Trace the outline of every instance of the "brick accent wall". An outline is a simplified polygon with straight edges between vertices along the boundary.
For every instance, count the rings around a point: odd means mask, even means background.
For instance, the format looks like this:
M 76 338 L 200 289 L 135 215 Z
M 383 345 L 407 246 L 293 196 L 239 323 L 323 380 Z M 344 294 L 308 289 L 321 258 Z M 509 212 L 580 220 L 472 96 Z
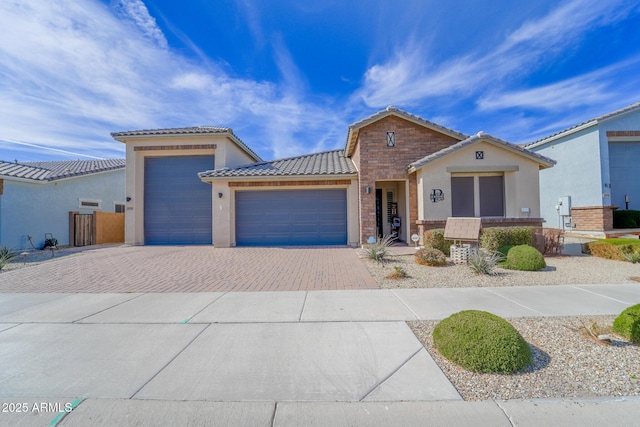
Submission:
M 406 169 L 407 165 L 426 156 L 456 143 L 457 139 L 440 133 L 396 116 L 391 115 L 365 126 L 359 130 L 356 145 L 352 157 L 359 171 L 360 233 L 361 243 L 365 243 L 368 237 L 376 234 L 375 197 L 376 181 L 409 180 L 409 218 L 403 218 L 403 223 L 410 225 L 409 234 L 418 233 L 418 226 L 416 222 L 418 217 L 416 173 L 409 175 Z M 395 147 L 387 147 L 387 132 L 395 132 Z M 370 194 L 365 193 L 367 186 L 371 189 Z
M 575 226 L 574 230 L 579 231 L 604 231 L 613 229 L 613 210 L 617 207 L 607 206 L 588 206 L 584 207 L 571 207 L 571 218 Z

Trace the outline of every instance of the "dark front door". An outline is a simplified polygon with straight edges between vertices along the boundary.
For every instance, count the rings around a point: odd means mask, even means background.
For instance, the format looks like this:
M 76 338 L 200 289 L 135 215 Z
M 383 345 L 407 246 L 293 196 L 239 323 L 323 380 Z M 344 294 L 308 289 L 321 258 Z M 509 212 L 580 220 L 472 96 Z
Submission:
M 382 193 L 382 189 L 375 189 L 376 197 L 376 232 L 378 237 L 383 237 L 383 206 Z

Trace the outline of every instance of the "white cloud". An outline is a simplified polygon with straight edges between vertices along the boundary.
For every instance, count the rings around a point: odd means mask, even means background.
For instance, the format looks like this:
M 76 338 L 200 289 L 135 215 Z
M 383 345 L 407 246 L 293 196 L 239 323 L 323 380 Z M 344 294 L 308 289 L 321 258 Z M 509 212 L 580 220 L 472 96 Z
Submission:
M 363 88 L 355 94 L 369 106 L 378 107 L 390 104 L 413 104 L 432 97 L 470 95 L 486 92 L 488 86 L 502 83 L 515 75 L 529 73 L 545 63 L 556 60 L 558 55 L 592 28 L 609 24 L 623 18 L 636 7 L 621 0 L 604 2 L 596 0 L 574 0 L 556 8 L 540 19 L 527 21 L 506 36 L 503 42 L 490 51 L 471 51 L 457 56 L 439 65 L 429 63 L 430 54 L 413 43 L 397 51 L 393 57 L 384 63 L 374 65 L 366 71 Z M 579 90 L 586 91 L 586 87 Z
M 167 40 L 162 32 L 158 27 L 154 18 L 149 13 L 148 9 L 142 0 L 114 0 L 112 3 L 117 10 L 121 13 L 121 15 L 129 19 L 137 26 L 138 26 L 142 33 L 162 48 L 167 48 L 168 46 Z
M 45 1 L 5 0 L 0 3 L 0 92 L 4 101 L 0 104 L 0 139 L 47 146 L 84 155 L 123 156 L 123 145 L 110 137 L 109 132 L 132 129 L 200 125 L 229 126 L 252 147 L 267 158 L 298 154 L 311 145 L 323 145 L 326 134 L 338 124 L 344 130 L 342 121 L 333 114 L 325 102 L 313 103 L 305 99 L 295 63 L 282 47 L 278 62 L 285 77 L 284 84 L 235 78 L 224 73 L 218 65 L 207 60 L 195 65 L 193 58 L 186 58 L 168 48 L 163 34 L 140 0 L 120 1 L 112 5 L 116 10 L 95 0 L 59 0 Z M 298 139 L 304 130 L 305 139 Z

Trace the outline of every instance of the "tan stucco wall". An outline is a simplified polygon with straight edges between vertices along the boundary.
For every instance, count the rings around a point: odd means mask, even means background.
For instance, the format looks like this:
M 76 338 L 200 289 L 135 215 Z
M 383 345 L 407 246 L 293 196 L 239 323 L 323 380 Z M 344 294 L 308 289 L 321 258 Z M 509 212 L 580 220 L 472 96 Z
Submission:
M 520 154 L 487 142 L 479 143 L 465 147 L 456 152 L 427 164 L 417 171 L 418 191 L 418 210 L 419 220 L 441 220 L 451 216 L 451 175 L 458 176 L 504 175 L 505 207 L 505 216 L 514 218 L 523 217 L 530 217 L 535 218 L 540 216 L 539 187 L 539 163 Z M 431 201 L 430 196 L 433 189 L 441 189 L 444 193 L 444 200 L 436 203 Z M 507 169 L 517 165 L 518 171 L 490 172 L 486 169 Z M 476 160 L 475 151 L 484 151 L 484 160 Z M 451 172 L 446 168 L 465 168 L 465 172 Z M 522 213 L 521 208 L 529 208 L 529 213 Z
M 136 245 L 144 244 L 144 164 L 145 157 L 177 156 L 214 155 L 215 168 L 220 168 L 226 166 L 232 167 L 250 163 L 254 161 L 247 153 L 242 150 L 226 135 L 213 135 L 198 136 L 180 135 L 145 137 L 137 137 L 128 139 L 126 143 L 126 196 L 132 199 L 126 203 L 125 218 L 125 243 Z M 216 148 L 200 148 L 184 149 L 185 146 L 205 146 L 215 144 Z M 162 147 L 170 149 L 156 149 L 136 151 L 136 147 Z
M 306 181 L 310 183 L 318 178 L 304 178 L 287 176 L 276 178 L 272 177 L 267 181 L 253 181 L 249 179 L 241 182 L 260 182 L 261 186 L 237 187 L 229 187 L 229 181 L 216 180 L 212 182 L 213 215 L 214 219 L 213 226 L 213 242 L 216 247 L 228 247 L 236 245 L 235 226 L 235 196 L 238 191 L 302 190 L 325 189 L 336 189 L 343 188 L 347 190 L 347 228 L 348 244 L 354 247 L 359 245 L 358 191 L 358 182 L 356 177 L 338 178 L 342 181 L 348 180 L 351 184 L 332 185 L 280 185 L 280 183 L 293 181 L 302 184 Z M 324 176 L 322 181 L 330 181 Z M 272 186 L 267 185 L 271 182 L 276 183 Z M 221 192 L 223 197 L 218 197 Z

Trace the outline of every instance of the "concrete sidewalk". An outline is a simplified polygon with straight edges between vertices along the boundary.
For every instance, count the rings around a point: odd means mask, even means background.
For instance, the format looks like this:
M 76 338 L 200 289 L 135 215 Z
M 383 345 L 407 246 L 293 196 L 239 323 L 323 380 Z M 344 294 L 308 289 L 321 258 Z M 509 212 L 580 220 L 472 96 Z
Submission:
M 278 425 L 638 425 L 640 398 L 465 402 L 406 325 L 407 320 L 438 320 L 463 309 L 483 309 L 505 317 L 553 316 L 614 314 L 640 301 L 640 284 L 529 287 L 339 291 L 92 294 L 0 294 L 0 402 L 7 411 L 0 413 L 0 425 Z

